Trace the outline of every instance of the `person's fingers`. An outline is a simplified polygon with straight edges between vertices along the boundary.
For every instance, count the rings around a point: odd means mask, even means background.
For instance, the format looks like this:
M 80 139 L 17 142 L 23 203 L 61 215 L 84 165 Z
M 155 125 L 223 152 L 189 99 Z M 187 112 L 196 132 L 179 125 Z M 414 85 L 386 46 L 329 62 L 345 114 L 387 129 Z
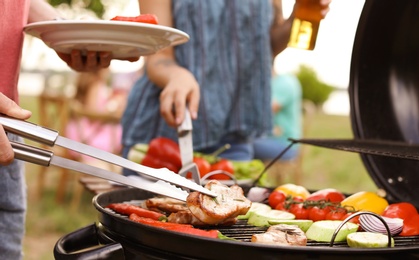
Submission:
M 5 94 L 0 93 L 0 114 L 2 114 L 15 118 L 25 120 L 23 119 L 28 119 L 32 114 L 32 112 L 28 110 L 24 109 L 19 106 L 13 101 L 4 95 Z
M 175 96 L 174 103 L 174 112 L 175 122 L 176 126 L 179 126 L 183 121 L 185 117 L 185 111 L 186 107 L 185 105 L 186 97 L 180 94 L 179 96 L 179 94 Z
M 0 165 L 7 165 L 11 163 L 14 159 L 14 153 L 9 140 L 2 126 L 0 126 Z
M 84 65 L 83 58 L 81 52 L 82 51 L 76 50 L 72 50 L 70 55 L 70 59 L 68 63 L 67 63 L 70 67 L 76 71 L 83 71 L 84 69 Z
M 164 120 L 166 121 L 169 126 L 176 127 L 176 122 L 174 112 L 174 97 L 172 92 L 167 91 L 167 89 L 164 89 L 160 95 L 160 113 Z
M 32 115 L 31 111 L 24 109 L 19 106 L 13 101 L 6 96 L 0 92 L 0 114 L 6 115 L 15 118 L 24 120 L 29 118 Z M 14 153 L 11 146 L 10 142 L 2 126 L 0 124 L 0 165 L 7 165 L 11 163 L 14 158 Z
M 198 116 L 199 103 L 200 99 L 200 95 L 199 88 L 197 91 L 193 91 L 190 95 L 188 99 L 188 108 L 191 115 L 191 119 L 194 120 L 196 120 Z
M 98 62 L 97 53 L 92 51 L 88 51 L 86 57 L 85 65 L 85 69 L 88 71 L 93 71 L 97 69 L 98 67 Z
M 99 65 L 101 68 L 105 68 L 109 67 L 112 59 L 112 56 L 110 52 L 100 52 L 99 55 Z

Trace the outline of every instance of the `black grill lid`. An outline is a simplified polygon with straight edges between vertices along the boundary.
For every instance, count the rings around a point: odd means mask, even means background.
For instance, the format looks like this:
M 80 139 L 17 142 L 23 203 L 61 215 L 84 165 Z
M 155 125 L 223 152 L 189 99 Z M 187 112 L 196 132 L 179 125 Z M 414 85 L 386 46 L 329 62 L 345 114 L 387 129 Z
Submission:
M 396 1 L 392 0 L 366 0 L 360 19 L 353 48 L 349 90 L 352 126 L 355 138 L 384 140 L 404 142 L 408 144 L 419 144 L 419 1 L 415 0 Z M 372 178 L 378 187 L 385 190 L 390 201 L 405 201 L 410 202 L 419 208 L 419 161 L 362 154 L 361 155 L 363 162 Z

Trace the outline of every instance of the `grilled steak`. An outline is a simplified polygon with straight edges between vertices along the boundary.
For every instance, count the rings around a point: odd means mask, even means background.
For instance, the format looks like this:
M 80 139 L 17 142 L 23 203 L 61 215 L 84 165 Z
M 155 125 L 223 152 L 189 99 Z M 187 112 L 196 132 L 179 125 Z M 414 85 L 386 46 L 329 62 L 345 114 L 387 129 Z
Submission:
M 306 246 L 307 242 L 307 238 L 305 234 L 298 226 L 293 225 L 277 224 L 279 225 L 274 225 L 268 228 L 267 232 L 260 234 L 256 234 L 252 235 L 251 242 L 267 244 L 276 245 L 283 245 L 302 246 Z
M 215 198 L 213 198 L 207 195 L 197 192 L 191 192 L 187 198 L 187 205 L 192 214 L 203 223 L 213 225 L 217 225 L 233 219 L 239 215 L 245 215 L 251 206 L 251 201 L 244 196 L 242 188 L 236 185 L 229 187 L 216 180 L 211 180 L 204 186 L 208 189 L 219 195 Z

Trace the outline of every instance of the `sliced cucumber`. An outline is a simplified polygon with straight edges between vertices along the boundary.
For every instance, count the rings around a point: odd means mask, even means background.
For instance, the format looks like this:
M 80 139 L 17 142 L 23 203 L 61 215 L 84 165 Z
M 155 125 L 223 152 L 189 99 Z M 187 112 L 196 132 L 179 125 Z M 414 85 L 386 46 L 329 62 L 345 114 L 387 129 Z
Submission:
M 303 232 L 306 232 L 313 223 L 313 221 L 311 220 L 301 220 L 297 219 L 287 220 L 271 220 L 273 219 L 267 221 L 271 225 L 283 224 L 290 225 L 295 225 L 299 227 Z
M 248 219 L 253 212 L 263 212 L 271 210 L 271 208 L 269 205 L 261 203 L 256 202 L 252 202 L 251 208 L 248 211 L 245 215 L 240 215 L 236 218 L 239 219 Z
M 286 211 L 277 210 L 273 210 L 257 212 L 252 212 L 248 220 L 248 224 L 256 226 L 270 226 L 269 221 L 272 220 L 286 220 L 295 219 L 295 215 Z
M 354 232 L 356 233 L 352 233 L 347 236 L 347 243 L 349 247 L 360 248 L 377 248 L 388 247 L 388 237 L 389 236 L 378 233 L 366 232 Z M 394 247 L 394 240 L 395 239 L 391 238 L 391 247 Z
M 334 232 L 337 228 L 342 222 L 338 220 L 324 220 L 320 221 L 317 221 L 313 223 L 307 231 L 306 235 L 308 239 L 320 242 L 330 242 Z M 358 225 L 350 222 L 347 222 L 340 230 L 336 236 L 334 241 L 338 242 L 345 241 L 348 234 L 356 232 L 358 229 Z

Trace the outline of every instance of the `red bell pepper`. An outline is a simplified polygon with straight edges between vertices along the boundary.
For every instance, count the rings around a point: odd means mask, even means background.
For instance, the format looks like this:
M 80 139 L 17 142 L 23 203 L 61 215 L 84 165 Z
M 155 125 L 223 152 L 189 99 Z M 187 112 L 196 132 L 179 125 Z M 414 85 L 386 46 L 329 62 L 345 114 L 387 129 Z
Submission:
M 163 137 L 153 138 L 149 144 L 149 147 L 145 156 L 141 163 L 143 165 L 154 168 L 166 168 L 177 173 L 181 168 L 182 165 L 181 160 L 180 152 L 178 144 L 174 141 L 168 138 Z
M 116 16 L 111 19 L 111 20 L 116 21 L 122 21 L 137 22 L 154 24 L 158 24 L 158 20 L 156 15 L 152 14 L 142 14 L 134 17 L 124 16 Z
M 403 228 L 401 233 L 398 235 L 403 236 L 414 236 L 419 235 L 419 214 L 416 214 L 404 220 L 403 224 Z
M 115 203 L 107 205 L 109 206 L 106 207 L 109 208 L 113 210 L 118 213 L 123 214 L 128 216 L 132 214 L 136 214 L 138 216 L 148 218 L 154 220 L 161 220 L 166 218 L 167 217 L 163 214 L 158 212 L 152 211 L 133 205 L 125 203 Z
M 195 229 L 192 225 L 186 224 L 182 224 L 166 222 L 159 221 L 146 218 L 140 217 L 134 213 L 129 216 L 129 218 L 133 221 L 155 227 L 162 228 L 164 229 L 187 234 L 200 236 L 203 237 L 218 238 L 218 235 L 219 231 L 217 230 L 204 230 L 196 228 Z

